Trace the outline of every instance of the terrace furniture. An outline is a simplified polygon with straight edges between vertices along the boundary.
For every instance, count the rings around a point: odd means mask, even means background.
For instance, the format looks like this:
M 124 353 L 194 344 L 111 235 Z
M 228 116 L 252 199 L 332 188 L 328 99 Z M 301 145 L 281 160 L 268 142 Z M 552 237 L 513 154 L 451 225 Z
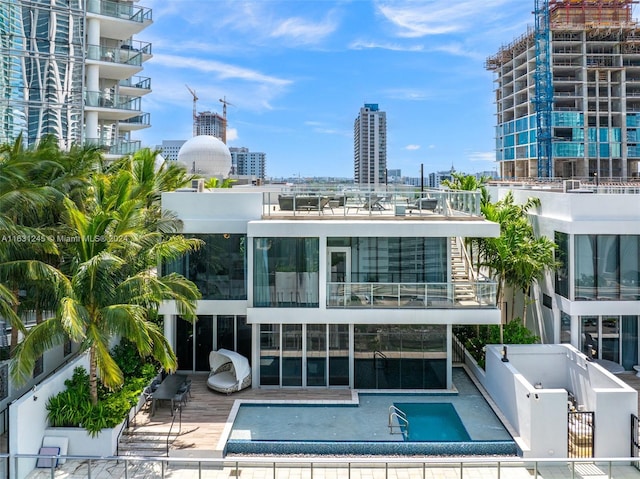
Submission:
M 187 379 L 187 375 L 175 374 L 170 374 L 162 381 L 158 387 L 152 394 L 152 402 L 151 415 L 152 417 L 155 413 L 158 401 L 165 400 L 171 401 L 171 414 L 173 415 L 174 408 L 177 394 L 182 385 L 186 383 Z
M 244 389 L 251 385 L 251 368 L 247 359 L 243 356 L 236 352 L 224 349 L 210 352 L 209 360 L 211 371 L 207 380 L 207 386 L 212 390 L 228 394 Z
M 435 212 L 438 204 L 438 199 L 434 198 L 419 198 L 414 203 L 407 206 L 406 210 L 410 211 L 416 210 L 423 211 L 423 210 Z
M 329 198 L 325 196 L 312 196 L 302 195 L 298 196 L 288 195 L 279 195 L 278 198 L 279 206 L 281 211 L 291 211 L 295 210 L 310 211 L 322 211 L 328 204 Z

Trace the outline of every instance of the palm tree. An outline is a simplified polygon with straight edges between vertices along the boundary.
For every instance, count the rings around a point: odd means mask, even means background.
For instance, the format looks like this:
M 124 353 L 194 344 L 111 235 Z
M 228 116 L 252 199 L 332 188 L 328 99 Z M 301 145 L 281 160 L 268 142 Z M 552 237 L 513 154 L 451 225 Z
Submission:
M 502 200 L 494 204 L 489 203 L 482 208 L 483 214 L 487 220 L 496 222 L 500 224 L 500 236 L 496 238 L 477 238 L 476 242 L 479 260 L 478 266 L 487 268 L 490 276 L 495 277 L 497 282 L 496 301 L 501 308 L 504 300 L 504 292 L 507 285 L 519 288 L 527 295 L 533 282 L 541 278 L 544 273 L 555 266 L 553 254 L 554 243 L 545 238 L 536 238 L 533 228 L 528 219 L 528 211 L 532 208 L 540 205 L 539 198 L 529 198 L 525 204 L 521 205 L 515 204 L 513 196 L 510 191 Z M 501 325 L 501 342 L 502 340 L 502 323 Z
M 204 186 L 208 189 L 227 188 L 232 188 L 232 185 L 237 181 L 234 179 L 228 178 L 221 180 L 216 177 L 211 177 L 205 182 Z
M 159 278 L 155 270 L 158 263 L 173 260 L 198 248 L 201 242 L 176 235 L 166 237 L 154 228 L 149 228 L 148 195 L 142 193 L 130 171 L 122 169 L 105 173 L 96 173 L 92 176 L 86 205 L 83 209 L 66 197 L 64 201 L 64 225 L 69 242 L 66 247 L 59 272 L 60 281 L 57 287 L 59 302 L 55 317 L 33 327 L 17 347 L 11 366 L 11 375 L 18 381 L 26 379 L 31 373 L 36 359 L 51 347 L 71 339 L 89 352 L 90 389 L 92 401 L 96 405 L 98 380 L 110 390 L 122 384 L 123 376 L 110 354 L 110 342 L 117 337 L 127 338 L 136 346 L 141 356 L 152 356 L 168 371 L 174 371 L 177 366 L 175 354 L 157 324 L 149 319 L 162 300 L 173 300 L 184 317 L 191 320 L 195 319 L 195 301 L 201 297 L 194 284 L 176 273 Z M 180 226 L 174 223 L 174 231 Z M 154 226 L 159 220 L 150 222 Z M 168 221 L 163 225 L 168 228 Z

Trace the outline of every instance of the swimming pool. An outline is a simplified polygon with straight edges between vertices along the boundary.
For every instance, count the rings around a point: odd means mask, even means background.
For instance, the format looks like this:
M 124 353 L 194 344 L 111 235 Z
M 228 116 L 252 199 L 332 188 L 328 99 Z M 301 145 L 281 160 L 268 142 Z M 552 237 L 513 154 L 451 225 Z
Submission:
M 245 403 L 238 406 L 226 445 L 226 454 L 292 454 L 415 455 L 516 455 L 518 451 L 514 441 L 463 369 L 455 367 L 452 380 L 458 392 L 423 393 L 379 392 L 356 393 L 356 401 L 342 404 L 266 403 Z M 445 409 L 454 408 L 453 413 L 468 436 L 423 438 L 410 436 L 414 428 L 418 434 L 421 429 L 436 428 L 448 430 L 452 425 L 435 425 L 418 426 L 421 419 L 411 419 L 417 427 L 409 427 L 409 438 L 400 428 L 396 417 L 392 417 L 395 428 L 389 428 L 390 406 L 412 404 L 411 409 L 430 409 L 435 404 L 445 404 Z
M 395 403 L 394 407 L 402 413 L 402 417 L 406 419 L 406 426 L 403 420 L 401 426 L 406 441 L 443 442 L 459 442 L 472 441 L 455 408 L 451 403 Z

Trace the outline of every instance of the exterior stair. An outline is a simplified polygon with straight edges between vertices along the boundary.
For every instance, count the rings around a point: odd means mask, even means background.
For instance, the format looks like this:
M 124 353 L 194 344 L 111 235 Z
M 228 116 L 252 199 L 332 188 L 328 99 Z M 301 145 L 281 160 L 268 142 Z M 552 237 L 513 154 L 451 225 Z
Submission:
M 168 431 L 165 433 L 147 431 L 143 428 L 129 428 L 124 430 L 120 438 L 118 446 L 118 455 L 125 456 L 144 456 L 155 457 L 167 455 L 167 437 Z M 172 434 L 169 439 L 170 446 L 177 436 L 176 434 Z
M 474 285 L 475 280 L 471 278 L 469 271 L 471 267 L 463 253 L 462 249 L 463 247 L 462 238 L 452 237 L 450 241 L 451 245 L 451 268 L 452 280 L 454 287 L 454 300 L 457 305 L 461 301 L 468 301 L 477 302 L 477 297 Z

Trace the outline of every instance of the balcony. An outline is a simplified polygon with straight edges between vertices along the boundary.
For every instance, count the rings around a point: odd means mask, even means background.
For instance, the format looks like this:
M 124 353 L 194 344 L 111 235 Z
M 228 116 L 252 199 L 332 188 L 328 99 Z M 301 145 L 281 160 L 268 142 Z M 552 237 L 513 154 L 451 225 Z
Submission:
M 321 219 L 362 219 L 366 217 L 377 220 L 394 219 L 442 219 L 446 218 L 457 219 L 483 219 L 480 210 L 480 193 L 467 191 L 427 189 L 422 192 L 415 188 L 398 189 L 393 191 L 381 190 L 339 190 L 313 189 L 309 188 L 302 190 L 291 189 L 278 192 L 263 192 L 263 219 L 283 219 L 289 217 L 306 217 L 315 216 Z
M 134 66 L 138 67 L 142 65 L 142 53 L 128 48 L 122 49 L 123 48 L 107 47 L 96 45 L 88 45 L 87 59 L 91 60 Z
M 481 281 L 479 282 L 430 283 L 327 283 L 327 308 L 364 309 L 449 309 L 470 308 L 497 309 L 496 300 L 497 283 L 493 281 Z
M 134 96 L 141 96 L 151 92 L 151 79 L 147 77 L 134 76 L 134 77 L 127 78 L 119 81 L 118 83 L 119 87 L 119 92 L 122 94 Z
M 138 6 L 129 1 L 122 2 L 109 0 L 89 0 L 87 7 L 88 17 L 99 16 L 101 21 L 101 33 L 103 37 L 121 39 L 128 38 L 138 33 L 152 23 L 152 9 Z
M 85 110 L 99 109 L 99 118 L 106 120 L 120 121 L 132 118 L 136 116 L 135 112 L 141 112 L 141 98 L 139 97 L 125 95 L 114 93 L 110 90 L 104 91 L 89 91 L 85 92 Z
M 150 113 L 145 113 L 140 115 L 120 121 L 119 126 L 121 131 L 130 131 L 142 129 L 150 127 Z
M 104 150 L 106 155 L 117 156 L 123 156 L 128 154 L 132 154 L 141 149 L 141 141 L 137 140 L 128 140 L 124 139 L 116 140 L 108 140 L 100 138 L 85 138 L 85 146 L 96 146 Z

